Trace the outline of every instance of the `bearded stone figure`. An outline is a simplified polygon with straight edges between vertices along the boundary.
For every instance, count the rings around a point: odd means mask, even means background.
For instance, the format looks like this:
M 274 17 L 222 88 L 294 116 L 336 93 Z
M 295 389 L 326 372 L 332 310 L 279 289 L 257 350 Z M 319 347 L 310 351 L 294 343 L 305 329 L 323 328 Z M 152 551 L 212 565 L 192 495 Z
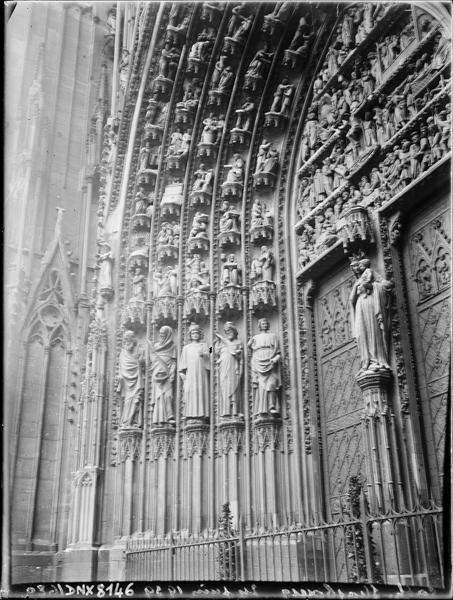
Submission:
M 187 418 L 203 418 L 209 416 L 209 402 L 210 400 L 209 387 L 210 356 L 208 347 L 205 343 L 201 341 L 202 334 L 201 329 L 197 324 L 192 324 L 189 329 L 189 336 L 190 342 L 184 346 L 180 357 L 179 372 L 184 384 L 184 391 L 183 400 L 184 404 L 183 415 Z
M 392 284 L 371 269 L 369 258 L 351 262 L 351 267 L 358 280 L 353 285 L 350 298 L 353 336 L 356 338 L 361 361 L 361 368 L 360 372 L 385 370 L 389 369 L 389 357 L 390 307 L 390 296 Z
M 238 335 L 237 329 L 231 322 L 227 322 L 224 327 L 225 337 L 217 333 L 216 335 L 219 340 L 218 358 L 219 372 L 219 412 L 220 416 L 234 416 L 240 414 L 241 390 L 240 386 L 243 372 L 243 350 L 242 343 L 237 339 Z
M 280 371 L 280 362 L 281 358 L 280 353 L 279 340 L 275 334 L 269 332 L 269 321 L 265 318 L 259 319 L 259 327 L 260 333 L 252 337 L 248 344 L 252 351 L 252 359 L 251 363 L 252 375 L 252 384 L 255 390 L 255 406 L 254 410 L 255 414 L 279 414 L 280 408 L 278 393 L 281 386 Z
M 126 331 L 123 338 L 123 346 L 119 358 L 119 381 L 117 390 L 121 395 L 123 401 L 123 405 L 121 417 L 121 426 L 126 428 L 131 427 L 141 427 L 142 423 L 142 407 L 144 383 L 142 368 L 144 361 L 142 353 L 136 350 L 137 346 L 137 341 L 132 331 Z
M 159 339 L 152 347 L 150 355 L 151 363 L 151 371 L 153 386 L 151 403 L 153 408 L 152 417 L 153 424 L 168 423 L 174 423 L 173 394 L 173 389 L 176 370 L 176 348 L 173 339 L 173 331 L 171 327 L 167 326 L 162 326 L 159 332 Z

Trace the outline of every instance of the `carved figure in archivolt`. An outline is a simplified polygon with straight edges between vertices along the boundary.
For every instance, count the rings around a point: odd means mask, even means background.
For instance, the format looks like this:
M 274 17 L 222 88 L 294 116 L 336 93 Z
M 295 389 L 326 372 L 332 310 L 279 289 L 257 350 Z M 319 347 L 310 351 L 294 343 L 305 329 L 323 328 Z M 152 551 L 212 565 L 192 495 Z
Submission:
M 224 255 L 220 255 L 223 262 L 221 281 L 223 285 L 233 285 L 238 286 L 240 283 L 240 271 L 237 260 L 235 254 L 231 253 L 227 257 Z
M 123 92 L 125 91 L 127 82 L 130 58 L 129 52 L 127 49 L 123 49 L 120 63 L 119 68 L 119 80 L 121 89 Z
M 117 390 L 120 393 L 123 400 L 123 405 L 121 417 L 121 427 L 140 427 L 142 424 L 142 407 L 144 383 L 142 370 L 144 359 L 142 352 L 137 350 L 137 341 L 132 331 L 125 331 L 123 339 L 123 346 L 119 358 L 119 380 Z
M 177 295 L 178 279 L 178 269 L 170 265 L 164 270 L 160 269 L 156 269 L 153 275 L 153 293 L 154 297 L 173 296 Z
M 212 185 L 214 174 L 212 169 L 206 169 L 205 164 L 201 163 L 199 169 L 194 173 L 195 179 L 192 187 L 192 191 L 199 191 L 212 192 Z
M 250 279 L 254 282 L 259 281 L 273 281 L 274 277 L 275 259 L 272 250 L 266 246 L 261 246 L 261 254 L 253 259 L 251 265 Z
M 105 291 L 113 290 L 112 283 L 112 272 L 113 256 L 110 243 L 103 241 L 103 250 L 99 256 L 100 262 L 99 283 L 99 287 L 101 294 Z
M 230 322 L 226 322 L 224 326 L 225 337 L 216 332 L 216 336 L 219 340 L 218 357 L 217 361 L 219 368 L 219 416 L 226 416 L 237 415 L 240 413 L 241 391 L 240 387 L 243 371 L 243 348 L 242 344 L 238 339 L 238 332 L 235 326 Z
M 174 423 L 173 394 L 173 389 L 176 370 L 176 347 L 173 340 L 173 331 L 171 327 L 167 326 L 162 326 L 159 332 L 159 340 L 152 346 L 150 354 L 151 364 L 151 372 L 153 385 L 151 402 L 153 410 L 152 415 L 152 421 L 154 424 L 165 423 Z
M 145 301 L 146 297 L 146 282 L 145 277 L 140 268 L 136 268 L 135 273 L 132 279 L 133 298 L 134 297 L 139 300 Z
M 184 417 L 192 418 L 209 417 L 209 382 L 210 360 L 209 350 L 207 345 L 201 341 L 202 335 L 202 331 L 198 324 L 193 323 L 189 328 L 189 336 L 190 342 L 183 347 L 179 364 L 179 373 L 183 381 L 184 390 L 183 399 L 184 404 L 183 413 Z
M 247 96 L 244 102 L 239 109 L 234 112 L 237 114 L 237 120 L 234 128 L 243 131 L 250 131 L 252 122 L 253 115 L 255 111 L 255 104 L 250 96 Z
M 269 65 L 272 59 L 273 55 L 271 51 L 271 47 L 270 43 L 266 42 L 264 48 L 258 50 L 249 65 L 245 76 L 259 77 L 263 77 L 267 66 Z
M 277 87 L 277 88 L 274 94 L 274 98 L 269 112 L 279 113 L 283 115 L 288 115 L 294 90 L 294 85 L 290 84 L 289 80 L 285 77 Z
M 364 259 L 351 262 L 351 267 L 358 280 L 353 285 L 350 297 L 353 334 L 357 341 L 361 362 L 361 370 L 377 371 L 383 369 L 389 369 L 389 343 L 390 321 L 390 296 L 392 284 L 371 269 L 369 259 Z
M 240 154 L 235 153 L 232 160 L 231 164 L 224 166 L 229 169 L 226 179 L 226 183 L 242 183 L 244 178 L 244 167 L 245 163 Z
M 192 258 L 187 261 L 187 282 L 191 291 L 202 291 L 204 292 L 209 291 L 210 287 L 209 282 L 209 272 L 206 267 L 205 262 L 200 260 L 200 254 L 194 254 Z
M 280 411 L 278 392 L 281 386 L 280 369 L 280 362 L 281 358 L 279 341 L 277 337 L 274 333 L 269 332 L 270 327 L 269 322 L 266 318 L 259 319 L 259 327 L 260 333 L 252 337 L 248 344 L 252 351 L 252 359 L 251 363 L 252 375 L 252 383 L 254 390 L 254 410 L 255 414 L 278 414 Z

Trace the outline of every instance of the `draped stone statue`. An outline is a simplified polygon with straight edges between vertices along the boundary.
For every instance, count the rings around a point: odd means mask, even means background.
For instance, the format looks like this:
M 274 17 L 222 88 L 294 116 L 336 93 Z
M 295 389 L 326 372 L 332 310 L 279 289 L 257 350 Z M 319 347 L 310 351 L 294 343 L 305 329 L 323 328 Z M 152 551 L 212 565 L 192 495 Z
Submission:
M 369 258 L 351 262 L 351 267 L 357 278 L 350 295 L 352 326 L 353 335 L 357 341 L 361 362 L 361 371 L 378 371 L 382 369 L 389 369 L 389 359 L 390 305 L 390 295 L 392 284 L 371 269 Z
M 183 415 L 187 418 L 201 418 L 209 416 L 209 403 L 210 399 L 209 388 L 210 357 L 208 347 L 205 343 L 201 341 L 202 333 L 201 328 L 196 324 L 192 324 L 189 328 L 189 336 L 190 342 L 184 346 L 180 357 L 179 372 L 184 384 L 183 403 L 184 401 Z
M 252 383 L 254 390 L 254 410 L 255 414 L 278 414 L 280 411 L 278 392 L 281 386 L 280 371 L 279 363 L 281 359 L 279 341 L 275 334 L 269 332 L 269 321 L 265 318 L 259 319 L 259 327 L 260 333 L 252 337 L 248 344 L 252 351 L 252 359 L 251 363 L 252 377 Z
M 224 416 L 239 415 L 240 411 L 241 387 L 240 387 L 243 371 L 243 350 L 242 343 L 237 340 L 238 334 L 236 327 L 230 322 L 226 322 L 224 326 L 225 338 L 216 332 L 216 336 L 219 340 L 218 358 L 217 362 L 219 366 L 219 415 Z
M 142 366 L 144 361 L 142 353 L 136 350 L 137 345 L 137 341 L 132 331 L 125 331 L 123 339 L 123 346 L 119 358 L 119 380 L 117 390 L 121 395 L 123 402 L 121 417 L 121 427 L 140 427 L 142 424 L 142 408 L 144 381 L 142 371 Z
M 103 241 L 103 251 L 99 255 L 100 262 L 99 279 L 99 291 L 102 296 L 108 299 L 113 295 L 112 275 L 113 255 L 110 243 Z
M 152 415 L 152 421 L 154 424 L 175 422 L 173 405 L 173 389 L 176 370 L 176 347 L 173 340 L 173 329 L 167 325 L 160 328 L 158 341 L 152 347 L 150 352 L 151 366 L 151 372 L 153 385 L 151 402 L 153 410 Z

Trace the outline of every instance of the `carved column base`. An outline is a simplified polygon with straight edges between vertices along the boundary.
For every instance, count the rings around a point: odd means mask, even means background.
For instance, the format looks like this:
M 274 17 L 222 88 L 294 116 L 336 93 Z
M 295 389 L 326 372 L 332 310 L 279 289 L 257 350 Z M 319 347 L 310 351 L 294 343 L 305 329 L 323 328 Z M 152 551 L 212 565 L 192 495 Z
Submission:
M 151 433 L 149 445 L 148 458 L 155 461 L 162 457 L 166 459 L 173 457 L 174 451 L 174 441 L 176 433 L 176 428 L 174 424 L 167 423 L 163 424 L 152 424 Z
M 392 376 L 390 369 L 381 369 L 376 371 L 360 371 L 356 376 L 357 383 L 362 390 L 365 407 L 365 415 L 368 417 L 373 417 L 377 415 L 382 415 L 387 409 L 387 388 Z
M 255 487 L 257 491 L 255 512 L 257 520 L 256 525 L 268 530 L 278 527 L 278 506 L 279 502 L 277 480 L 277 452 L 280 447 L 280 434 L 282 421 L 279 415 L 263 414 L 255 416 L 253 424 L 253 458 L 254 468 L 253 477 L 255 481 Z
M 364 403 L 363 421 L 364 425 L 364 443 L 367 462 L 367 477 L 368 499 L 372 511 L 380 512 L 395 508 L 395 502 L 400 482 L 396 481 L 396 475 L 399 471 L 393 463 L 392 440 L 391 429 L 389 421 L 389 412 L 387 388 L 392 375 L 389 369 L 381 369 L 374 371 L 369 370 L 359 372 L 355 379 L 362 391 Z
M 71 503 L 71 508 L 69 520 L 68 539 L 69 547 L 76 548 L 91 548 L 95 540 L 95 529 L 98 483 L 100 471 L 99 467 L 91 466 L 87 466 L 74 473 L 72 484 Z

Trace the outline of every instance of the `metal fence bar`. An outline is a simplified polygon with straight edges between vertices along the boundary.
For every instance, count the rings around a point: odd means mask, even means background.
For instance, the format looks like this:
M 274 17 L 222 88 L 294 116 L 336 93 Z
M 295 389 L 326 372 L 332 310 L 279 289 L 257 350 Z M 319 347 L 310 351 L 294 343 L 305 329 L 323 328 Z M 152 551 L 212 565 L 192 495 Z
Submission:
M 385 583 L 390 583 L 396 579 L 401 583 L 438 586 L 444 582 L 444 573 L 441 530 L 442 509 L 435 507 L 424 508 L 418 507 L 411 511 L 381 515 L 368 514 L 362 499 L 359 519 L 350 518 L 342 513 L 341 518 L 335 522 L 288 530 L 243 535 L 242 528 L 235 537 L 203 540 L 180 539 L 152 540 L 141 537 L 129 540 L 126 550 L 126 577 L 133 580 L 222 579 L 233 581 L 244 581 L 252 579 L 298 581 L 307 579 L 338 581 L 351 581 L 356 577 L 363 580 L 365 567 L 367 581 L 373 582 L 379 574 L 374 567 L 373 544 L 381 557 L 382 575 Z M 342 571 L 341 560 L 344 560 L 345 575 Z M 363 555 L 357 545 L 363 546 Z M 394 561 L 391 570 L 389 560 Z

